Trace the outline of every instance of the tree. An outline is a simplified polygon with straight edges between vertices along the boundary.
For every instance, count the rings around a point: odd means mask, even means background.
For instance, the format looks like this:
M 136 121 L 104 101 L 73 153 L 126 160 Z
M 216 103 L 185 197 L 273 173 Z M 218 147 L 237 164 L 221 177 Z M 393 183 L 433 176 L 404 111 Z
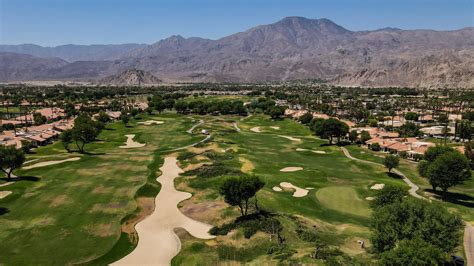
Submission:
M 416 137 L 420 135 L 420 127 L 415 124 L 411 122 L 408 122 L 406 123 L 400 127 L 399 127 L 398 131 L 401 137 Z
M 153 103 L 155 110 L 159 112 L 160 113 L 166 109 L 166 103 L 162 100 L 158 100 Z
M 252 197 L 255 197 L 255 205 L 258 211 L 258 204 L 256 198 L 256 193 L 266 184 L 255 176 L 241 176 L 239 177 L 231 177 L 227 179 L 223 183 L 220 188 L 220 193 L 224 198 L 225 202 L 232 206 L 238 206 L 240 210 L 242 216 L 246 216 L 248 212 L 249 202 Z
M 361 134 L 361 141 L 364 145 L 365 143 L 365 142 L 371 139 L 371 137 L 369 133 L 370 132 L 364 131 L 362 131 Z
M 463 183 L 471 178 L 471 172 L 469 163 L 466 157 L 457 151 L 445 153 L 439 156 L 428 166 L 427 173 L 428 178 L 434 190 L 439 186 L 445 194 L 450 187 Z
M 12 171 L 22 166 L 25 160 L 24 152 L 20 149 L 16 149 L 16 147 L 14 146 L 2 146 L 4 145 L 0 146 L 0 170 L 4 172 L 9 180 L 11 178 Z
M 129 122 L 130 118 L 127 114 L 121 114 L 120 118 L 124 125 L 127 126 L 128 122 Z
M 389 171 L 390 174 L 392 172 L 390 171 L 394 168 L 398 167 L 399 163 L 399 157 L 394 155 L 387 155 L 384 160 L 384 164 L 385 166 Z
M 444 265 L 448 261 L 447 254 L 438 248 L 426 242 L 419 238 L 408 240 L 402 240 L 397 247 L 389 251 L 382 253 L 380 264 L 383 265 L 397 266 L 412 265 Z
M 387 185 L 385 187 L 377 192 L 376 196 L 372 202 L 371 203 L 372 207 L 375 208 L 380 208 L 388 205 L 393 203 L 400 202 L 402 201 L 404 197 L 408 195 L 407 191 L 403 188 L 399 186 Z
M 437 157 L 445 153 L 454 151 L 455 150 L 451 147 L 447 146 L 435 146 L 433 147 L 429 147 L 425 153 L 424 155 L 424 159 L 429 162 L 433 162 Z
M 353 142 L 357 141 L 358 137 L 358 135 L 357 130 L 353 130 L 351 131 L 350 131 L 349 135 L 349 139 L 352 143 Z
M 47 122 L 47 118 L 40 113 L 36 112 L 34 113 L 33 114 L 33 119 L 35 124 L 37 125 L 41 125 Z
M 285 110 L 286 108 L 282 106 L 273 106 L 273 107 L 269 109 L 269 115 L 270 115 L 272 119 L 279 119 L 285 114 Z
M 419 116 L 418 115 L 417 113 L 413 112 L 407 112 L 405 116 L 405 119 L 409 121 L 418 121 Z
M 111 119 L 109 115 L 105 112 L 104 111 L 100 111 L 97 116 L 97 121 L 101 121 L 100 122 L 105 124 L 111 121 Z
M 380 151 L 381 149 L 381 147 L 379 143 L 377 142 L 374 143 L 370 145 L 370 149 L 373 151 Z
M 67 152 L 71 152 L 70 151 L 69 145 L 73 142 L 72 133 L 72 129 L 68 129 L 68 130 L 63 131 L 60 136 L 60 138 L 62 142 L 63 147 L 65 148 Z
M 463 231 L 464 224 L 462 220 L 458 215 L 450 213 L 440 205 L 417 199 L 409 198 L 402 201 L 393 203 L 380 208 L 374 209 L 371 220 L 372 231 L 371 242 L 375 252 L 380 253 L 391 250 L 400 245 L 401 241 L 405 239 L 408 240 L 419 238 L 429 244 L 438 248 L 444 252 L 451 252 L 460 244 Z
M 176 101 L 174 107 L 177 112 L 180 113 L 186 113 L 186 112 L 188 109 L 188 104 L 184 101 L 178 101 L 177 103 Z
M 445 114 L 441 114 L 438 118 L 438 122 L 443 125 L 443 130 L 442 130 L 444 142 L 446 145 L 447 139 L 447 135 L 449 132 L 448 126 L 449 122 L 449 119 L 447 115 Z
M 338 139 L 339 142 L 340 137 L 344 136 L 348 133 L 349 129 L 349 127 L 345 123 L 333 118 L 328 118 L 330 119 L 322 120 L 317 120 L 314 125 L 315 134 L 322 138 L 329 139 L 331 145 L 334 137 Z
M 458 123 L 457 128 L 457 134 L 458 134 L 460 139 L 462 140 L 466 140 L 470 141 L 472 137 L 473 131 L 472 122 L 468 120 L 462 120 Z
M 299 121 L 303 124 L 309 124 L 313 118 L 313 115 L 309 112 L 307 112 L 305 113 L 299 117 Z
M 467 142 L 464 144 L 465 150 L 465 155 L 468 160 L 469 160 L 471 167 L 471 169 L 474 169 L 474 141 L 469 141 L 471 142 Z
M 74 126 L 71 131 L 71 138 L 75 143 L 80 153 L 84 153 L 84 146 L 89 143 L 93 141 L 99 134 L 103 127 L 103 123 L 93 121 L 87 114 L 83 113 L 76 118 Z

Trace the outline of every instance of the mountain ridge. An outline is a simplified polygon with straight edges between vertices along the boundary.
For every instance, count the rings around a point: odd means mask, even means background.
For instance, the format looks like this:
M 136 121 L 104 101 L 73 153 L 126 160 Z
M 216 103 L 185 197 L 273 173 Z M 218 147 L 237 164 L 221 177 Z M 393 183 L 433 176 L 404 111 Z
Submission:
M 258 26 L 215 40 L 196 37 L 185 38 L 179 35 L 174 35 L 154 43 L 127 50 L 107 60 L 88 60 L 69 63 L 65 66 L 57 65 L 36 75 L 15 75 L 24 79 L 34 78 L 69 79 L 85 80 L 90 79 L 99 79 L 131 69 L 141 69 L 164 81 L 217 82 L 244 82 L 271 81 L 316 78 L 328 80 L 335 84 L 350 86 L 403 86 L 426 87 L 474 87 L 474 72 L 470 67 L 474 62 L 474 27 L 469 27 L 453 31 L 413 30 L 403 30 L 391 28 L 384 28 L 373 31 L 351 31 L 327 19 L 311 19 L 300 17 L 288 17 L 271 24 Z

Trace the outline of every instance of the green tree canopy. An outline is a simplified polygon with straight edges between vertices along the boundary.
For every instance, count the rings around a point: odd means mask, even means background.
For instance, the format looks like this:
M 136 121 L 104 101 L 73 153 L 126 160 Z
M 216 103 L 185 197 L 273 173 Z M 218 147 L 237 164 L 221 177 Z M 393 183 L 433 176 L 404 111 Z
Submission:
M 428 178 L 433 188 L 439 187 L 445 192 L 451 187 L 463 183 L 471 178 L 471 172 L 469 162 L 465 156 L 460 153 L 456 151 L 452 151 L 443 154 L 439 156 L 428 166 L 427 173 Z
M 408 195 L 407 190 L 399 186 L 387 185 L 385 187 L 377 192 L 376 196 L 372 202 L 371 201 L 371 206 L 374 208 L 380 208 L 388 205 L 394 203 L 401 202 L 405 196 L 407 196 Z
M 389 170 L 389 174 L 390 173 L 392 169 L 398 167 L 399 163 L 399 157 L 394 155 L 387 155 L 384 160 L 384 163 L 385 167 Z
M 438 248 L 430 244 L 419 238 L 408 240 L 401 240 L 397 247 L 389 251 L 383 253 L 380 263 L 382 265 L 398 266 L 413 265 L 444 265 L 448 261 L 447 254 Z
M 227 178 L 221 186 L 220 189 L 220 193 L 224 198 L 225 202 L 232 206 L 238 206 L 240 210 L 242 216 L 248 215 L 249 202 L 251 198 L 255 198 L 255 205 L 258 210 L 258 202 L 256 197 L 256 193 L 262 188 L 264 187 L 265 183 L 255 176 L 249 176 L 245 175 L 247 176 L 231 177 Z
M 16 147 L 14 146 L 2 146 L 4 145 L 0 146 L 0 170 L 4 172 L 9 180 L 11 178 L 12 171 L 22 166 L 25 160 L 24 152 L 20 149 L 16 149 Z
M 374 210 L 371 220 L 371 224 L 373 233 L 371 240 L 375 251 L 379 253 L 391 250 L 400 245 L 400 242 L 405 239 L 410 240 L 418 238 L 438 248 L 444 252 L 451 252 L 460 244 L 463 231 L 464 223 L 458 215 L 452 214 L 438 204 L 411 198 L 400 202 L 396 202 Z

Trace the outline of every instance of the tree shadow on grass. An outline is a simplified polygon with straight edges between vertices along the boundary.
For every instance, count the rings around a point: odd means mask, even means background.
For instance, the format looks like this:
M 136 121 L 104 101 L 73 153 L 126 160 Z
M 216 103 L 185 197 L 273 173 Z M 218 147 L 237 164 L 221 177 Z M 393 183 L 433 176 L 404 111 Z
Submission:
M 0 180 L 2 180 L 6 182 L 16 182 L 23 181 L 36 182 L 40 180 L 40 178 L 35 176 L 19 176 L 10 179 L 3 177 L 5 178 L 0 178 Z
M 112 128 L 108 128 L 106 126 L 103 130 L 110 131 L 114 131 L 117 129 Z
M 387 172 L 387 175 L 392 178 L 397 179 L 403 179 L 403 178 L 402 176 L 392 172 Z
M 425 191 L 432 193 L 434 196 L 434 198 L 447 202 L 449 202 L 455 204 L 460 205 L 471 208 L 474 208 L 474 197 L 465 194 L 454 192 L 448 192 L 444 193 L 441 191 L 437 190 L 435 191 L 431 189 L 426 189 Z
M 6 214 L 10 212 L 8 208 L 0 207 L 0 216 Z
M 95 156 L 106 155 L 106 153 L 104 152 L 84 152 L 83 154 L 91 156 Z

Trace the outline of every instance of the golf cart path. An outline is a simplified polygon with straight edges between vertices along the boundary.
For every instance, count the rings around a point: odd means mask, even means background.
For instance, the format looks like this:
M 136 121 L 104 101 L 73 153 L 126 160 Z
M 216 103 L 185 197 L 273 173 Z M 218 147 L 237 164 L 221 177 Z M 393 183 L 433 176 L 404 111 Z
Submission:
M 467 264 L 465 265 L 470 266 L 474 266 L 474 228 L 470 223 L 466 222 L 466 225 L 464 233 L 464 248 L 466 256 Z
M 241 130 L 238 126 L 236 122 L 233 122 L 232 124 L 234 128 L 237 132 L 240 132 Z
M 199 122 L 191 127 L 190 129 L 186 131 L 187 133 L 192 134 L 193 130 L 197 127 L 203 124 L 204 124 L 204 120 L 200 119 L 202 120 L 199 120 Z
M 474 266 L 474 227 L 470 223 L 465 221 L 466 226 L 465 226 L 463 243 L 467 262 L 466 266 Z M 420 188 L 409 179 L 401 172 L 396 169 L 392 171 L 398 175 L 402 176 L 404 182 L 410 186 L 409 194 L 417 198 L 426 200 L 431 201 L 415 192 Z M 383 165 L 375 162 L 369 161 L 364 160 L 353 157 L 345 147 L 341 147 L 342 150 L 345 156 L 353 160 L 357 161 L 376 165 L 383 166 Z
M 185 216 L 176 206 L 182 201 L 190 198 L 192 194 L 176 190 L 174 184 L 174 180 L 183 170 L 178 166 L 176 157 L 166 157 L 163 166 L 160 168 L 162 175 L 156 179 L 162 186 L 160 191 L 155 199 L 155 208 L 152 214 L 136 225 L 135 228 L 139 237 L 138 246 L 129 254 L 112 265 L 170 265 L 172 258 L 178 254 L 181 248 L 181 242 L 173 230 L 177 228 L 183 228 L 193 236 L 197 238 L 206 239 L 215 238 L 207 232 L 213 227 Z
M 421 199 L 428 200 L 415 192 L 419 190 L 419 187 L 415 184 L 403 174 L 403 173 L 396 169 L 393 169 L 393 172 L 398 175 L 402 177 L 403 181 L 410 187 L 408 193 L 414 197 Z M 340 147 L 346 157 L 353 160 L 365 163 L 367 163 L 384 167 L 384 165 L 375 162 L 369 161 L 364 160 L 353 157 L 345 147 Z

